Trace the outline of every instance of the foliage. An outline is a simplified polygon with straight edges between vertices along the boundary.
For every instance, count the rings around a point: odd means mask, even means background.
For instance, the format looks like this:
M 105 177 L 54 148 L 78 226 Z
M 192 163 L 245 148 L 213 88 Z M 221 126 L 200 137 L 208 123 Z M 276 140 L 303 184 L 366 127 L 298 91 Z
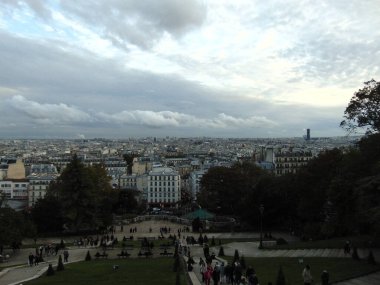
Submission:
M 239 261 L 242 268 L 242 269 L 246 269 L 247 268 L 245 259 L 243 255 L 240 257 L 240 261 Z
M 57 271 L 63 271 L 64 269 L 64 265 L 62 260 L 62 256 L 60 255 L 59 254 L 58 264 L 56 270 Z
M 237 163 L 232 168 L 222 167 L 216 167 L 209 169 L 207 173 L 201 178 L 201 189 L 197 197 L 197 201 L 204 207 L 215 213 L 222 213 L 226 215 L 239 215 L 241 210 L 244 206 L 244 199 L 242 199 L 248 192 L 252 190 L 252 185 L 255 185 L 258 181 L 259 177 L 263 176 L 267 173 L 253 163 L 245 162 L 241 164 Z
M 280 266 L 277 276 L 276 281 L 276 285 L 286 285 L 285 276 L 282 269 L 282 266 Z
M 75 154 L 71 161 L 64 170 L 56 182 L 51 184 L 48 194 L 54 196 L 60 201 L 64 220 L 66 228 L 70 231 L 78 232 L 80 230 L 92 230 L 110 225 L 112 221 L 112 207 L 115 191 L 113 191 L 109 182 L 110 180 L 105 169 L 102 165 L 96 165 L 87 167 L 82 164 Z
M 224 251 L 223 245 L 222 247 L 221 245 L 219 251 L 218 256 L 222 257 L 225 256 Z
M 58 198 L 54 196 L 50 195 L 46 195 L 44 199 L 39 199 L 31 210 L 31 217 L 35 224 L 39 233 L 50 233 L 61 232 L 63 227 L 63 216 L 62 205 Z
M 91 255 L 89 250 L 88 249 L 85 259 L 85 261 L 91 261 L 92 259 Z
M 372 250 L 371 249 L 367 258 L 367 262 L 370 264 L 375 265 L 376 263 L 376 261 L 373 254 Z
M 28 235 L 27 231 L 29 226 L 26 224 L 24 216 L 21 212 L 17 212 L 9 207 L 0 208 L 0 246 L 9 245 L 15 246 L 20 245 L 23 238 Z
M 235 262 L 240 260 L 240 258 L 239 253 L 237 249 L 235 249 L 233 261 Z
M 351 99 L 344 113 L 345 120 L 342 121 L 340 125 L 344 128 L 351 132 L 356 130 L 358 128 L 366 128 L 366 134 L 376 133 L 380 131 L 380 83 L 373 80 L 363 83 L 365 84 L 364 88 L 360 89 L 354 95 Z
M 355 260 L 360 260 L 360 258 L 358 254 L 358 251 L 356 247 L 354 247 L 353 250 L 352 254 L 352 258 Z
M 46 272 L 46 276 L 51 276 L 55 274 L 55 272 L 53 268 L 52 264 L 49 264 L 48 268 Z

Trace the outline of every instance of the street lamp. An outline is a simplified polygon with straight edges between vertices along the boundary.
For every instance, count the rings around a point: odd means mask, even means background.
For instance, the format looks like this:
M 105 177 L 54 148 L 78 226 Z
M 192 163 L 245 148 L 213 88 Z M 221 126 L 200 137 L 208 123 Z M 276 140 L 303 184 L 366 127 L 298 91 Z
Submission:
M 259 207 L 260 215 L 260 243 L 259 248 L 262 249 L 263 247 L 263 224 L 262 220 L 263 221 L 264 206 L 262 203 Z

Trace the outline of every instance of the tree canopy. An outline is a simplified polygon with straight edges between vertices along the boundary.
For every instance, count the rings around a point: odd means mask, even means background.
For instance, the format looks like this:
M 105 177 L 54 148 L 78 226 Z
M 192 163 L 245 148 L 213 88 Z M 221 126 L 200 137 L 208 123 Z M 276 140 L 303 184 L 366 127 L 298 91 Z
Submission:
M 110 184 L 110 180 L 104 167 L 100 165 L 96 165 L 87 167 L 82 164 L 76 154 L 64 170 L 56 182 L 51 185 L 48 194 L 56 197 L 61 204 L 64 223 L 66 228 L 71 231 L 88 230 L 92 230 L 109 225 L 112 221 L 112 207 L 115 202 L 117 197 Z
M 366 128 L 366 134 L 376 133 L 380 131 L 380 82 L 376 82 L 373 78 L 371 81 L 365 82 L 365 86 L 354 94 L 349 103 L 344 113 L 344 119 L 340 125 L 344 128 L 351 132 L 356 130 L 358 128 Z

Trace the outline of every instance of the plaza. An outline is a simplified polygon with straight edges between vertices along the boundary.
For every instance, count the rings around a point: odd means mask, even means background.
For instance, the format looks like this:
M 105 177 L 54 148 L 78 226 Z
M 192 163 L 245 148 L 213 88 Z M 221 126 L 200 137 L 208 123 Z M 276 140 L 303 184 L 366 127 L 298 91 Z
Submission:
M 268 258 L 272 257 L 279 258 L 300 258 L 320 257 L 327 258 L 350 258 L 350 255 L 345 255 L 343 248 L 339 249 L 327 249 L 267 250 L 262 250 L 258 249 L 259 242 L 254 240 L 259 239 L 259 233 L 228 233 L 206 233 L 210 240 L 213 236 L 216 241 L 220 239 L 251 239 L 251 242 L 239 242 L 239 241 L 223 244 L 224 252 L 226 256 L 233 256 L 236 249 L 244 257 Z M 197 244 L 193 245 L 187 245 L 185 237 L 192 236 L 196 241 L 200 233 L 185 232 L 186 225 L 174 223 L 167 220 L 158 220 L 154 219 L 122 226 L 115 226 L 114 236 L 121 242 L 125 236 L 130 238 L 132 228 L 136 228 L 136 232 L 132 234 L 135 241 L 145 238 L 149 240 L 157 239 L 161 235 L 160 230 L 163 228 L 170 229 L 170 233 L 164 234 L 165 237 L 181 232 L 181 243 L 189 247 L 191 251 L 191 255 L 195 262 L 193 270 L 188 274 L 193 285 L 197 285 L 202 284 L 199 266 L 199 260 L 203 255 L 203 248 Z M 28 266 L 28 254 L 35 249 L 33 240 L 25 240 L 21 249 L 14 254 L 9 251 L 10 257 L 6 262 L 0 264 L 2 268 L 0 272 L 0 284 L 5 285 L 21 284 L 27 281 L 40 276 L 45 273 L 49 264 L 56 265 L 58 260 L 57 255 L 44 256 L 44 261 L 37 266 Z M 65 244 L 69 244 L 68 248 L 69 256 L 68 263 L 83 261 L 88 250 L 93 258 L 97 252 L 101 252 L 101 248 L 93 246 L 82 246 L 74 245 L 74 242 L 80 238 L 74 236 L 65 239 Z M 380 283 L 380 272 L 349 280 L 338 283 L 339 284 L 372 285 Z M 45 238 L 37 240 L 37 244 L 60 244 L 61 238 Z M 119 247 L 114 249 L 110 248 L 106 250 L 109 259 L 117 259 L 121 249 Z M 274 236 L 283 238 L 291 242 L 295 242 L 298 240 L 293 236 L 282 233 L 272 233 Z M 127 250 L 131 258 L 137 258 L 139 249 L 137 248 L 132 248 Z M 153 248 L 153 258 L 160 255 L 160 248 Z M 364 257 L 369 253 L 364 249 L 360 249 L 359 255 Z M 380 254 L 380 250 L 373 250 L 375 257 L 379 261 Z M 218 246 L 214 247 L 210 247 L 210 252 L 217 254 Z M 223 262 L 224 259 L 218 258 L 212 262 Z

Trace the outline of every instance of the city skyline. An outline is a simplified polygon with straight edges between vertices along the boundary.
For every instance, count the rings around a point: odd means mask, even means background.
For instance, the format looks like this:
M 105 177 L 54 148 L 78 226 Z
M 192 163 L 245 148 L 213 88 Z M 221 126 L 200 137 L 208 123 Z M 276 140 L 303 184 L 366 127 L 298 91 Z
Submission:
M 118 138 L 156 136 L 201 137 L 301 137 L 310 128 L 312 137 L 341 136 L 347 134 L 338 126 L 351 97 L 367 81 L 380 76 L 380 32 L 376 27 L 380 26 L 380 6 L 374 1 L 324 1 L 320 2 L 298 1 L 239 1 L 232 3 L 225 1 L 166 0 L 152 1 L 113 0 L 109 1 L 43 1 L 35 0 L 15 1 L 5 0 L 0 5 L 0 64 L 0 110 L 2 114 L 0 138 Z

